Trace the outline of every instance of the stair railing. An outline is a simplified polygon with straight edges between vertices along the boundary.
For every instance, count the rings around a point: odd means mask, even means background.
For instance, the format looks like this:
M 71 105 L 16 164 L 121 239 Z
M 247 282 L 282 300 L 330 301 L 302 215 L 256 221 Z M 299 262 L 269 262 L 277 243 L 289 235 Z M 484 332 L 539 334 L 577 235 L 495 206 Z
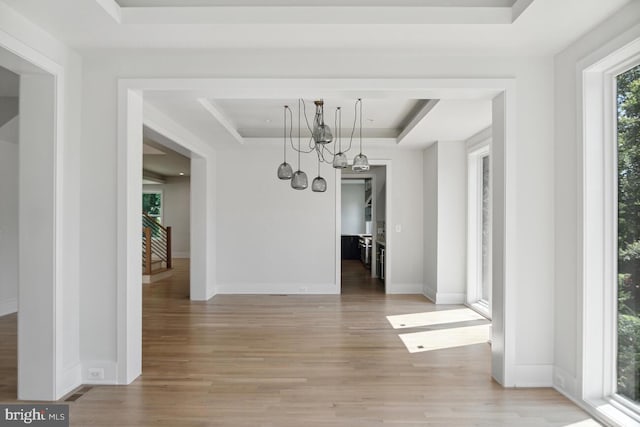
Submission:
M 149 276 L 152 272 L 152 265 L 155 257 L 155 261 L 163 261 L 168 269 L 172 268 L 171 243 L 171 227 L 165 227 L 158 223 L 156 219 L 143 212 L 142 217 L 142 265 L 144 274 Z

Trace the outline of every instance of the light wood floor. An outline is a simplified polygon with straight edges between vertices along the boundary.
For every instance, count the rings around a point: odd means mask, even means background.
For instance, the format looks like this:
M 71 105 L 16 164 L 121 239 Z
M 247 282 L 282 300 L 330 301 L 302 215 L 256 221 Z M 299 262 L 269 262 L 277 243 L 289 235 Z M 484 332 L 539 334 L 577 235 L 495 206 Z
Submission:
M 281 426 L 285 427 L 406 425 L 419 426 L 575 426 L 597 425 L 581 410 L 552 389 L 504 389 L 490 380 L 490 347 L 483 344 L 410 354 L 398 337 L 399 333 L 427 330 L 423 328 L 393 330 L 385 316 L 429 311 L 437 308 L 421 296 L 350 295 L 332 296 L 239 296 L 221 295 L 206 303 L 193 303 L 188 300 L 188 265 L 178 260 L 175 277 L 144 287 L 143 352 L 143 375 L 129 386 L 95 386 L 70 405 L 71 425 L 78 426 Z M 0 318 L 2 337 L 2 399 L 15 385 L 15 343 L 15 317 Z M 452 326 L 444 324 L 430 327 L 440 329 Z
M 371 278 L 371 271 L 365 267 L 363 263 L 359 260 L 342 260 L 341 279 L 341 294 L 384 294 L 385 290 L 384 286 L 384 282 L 376 278 Z

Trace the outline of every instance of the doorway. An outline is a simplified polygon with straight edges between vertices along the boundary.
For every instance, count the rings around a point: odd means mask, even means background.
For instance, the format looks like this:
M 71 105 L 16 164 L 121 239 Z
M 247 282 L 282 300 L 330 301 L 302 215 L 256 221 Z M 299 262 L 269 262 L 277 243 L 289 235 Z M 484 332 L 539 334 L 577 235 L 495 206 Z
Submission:
M 385 294 L 387 245 L 386 238 L 386 203 L 387 197 L 386 188 L 387 169 L 385 165 L 372 165 L 368 173 L 356 173 L 349 171 L 343 172 L 340 181 L 340 231 L 341 249 L 340 264 L 341 270 L 340 281 L 342 294 Z
M 0 77 L 1 81 L 0 136 L 2 141 L 0 190 L 4 199 L 0 208 L 0 289 L 0 315 L 3 319 L 2 333 L 6 333 L 7 344 L 1 359 L 9 370 L 11 385 L 5 391 L 10 399 L 33 400 L 53 400 L 66 392 L 63 378 L 63 356 L 75 357 L 73 347 L 62 356 L 63 334 L 73 334 L 75 327 L 73 320 L 60 317 L 64 311 L 61 287 L 67 272 L 62 264 L 62 254 L 66 248 L 72 253 L 70 239 L 65 232 L 73 221 L 77 227 L 77 217 L 71 211 L 66 218 L 62 214 L 62 200 L 66 174 L 58 163 L 63 157 L 63 146 L 74 138 L 62 139 L 65 128 L 62 99 L 66 96 L 63 84 L 63 69 L 48 58 L 15 40 L 4 38 L 0 42 Z
M 186 78 L 168 79 L 150 78 L 119 79 L 118 110 L 119 115 L 118 130 L 118 210 L 120 220 L 118 224 L 118 320 L 117 336 L 118 344 L 118 383 L 131 383 L 140 373 L 139 325 L 140 311 L 138 292 L 139 270 L 129 261 L 138 260 L 140 237 L 127 231 L 139 228 L 139 219 L 128 216 L 128 205 L 139 205 L 140 161 L 138 152 L 142 137 L 136 134 L 137 124 L 142 122 L 142 94 L 156 91 L 203 90 L 210 99 L 215 97 L 253 99 L 257 96 L 266 99 L 298 98 L 300 94 L 321 89 L 325 95 L 355 90 L 382 93 L 387 97 L 405 97 L 409 89 L 419 99 L 436 99 L 492 93 L 493 138 L 492 151 L 492 178 L 496 191 L 492 200 L 492 242 L 493 286 L 492 340 L 497 344 L 492 359 L 492 373 L 497 382 L 506 386 L 515 386 L 516 371 L 515 355 L 517 302 L 514 298 L 515 292 L 504 292 L 507 287 L 517 283 L 515 263 L 518 251 L 517 238 L 519 234 L 514 222 L 517 212 L 515 129 L 515 108 L 506 108 L 517 104 L 515 78 L 423 79 L 388 78 L 384 79 L 245 79 L 213 78 L 192 79 Z M 198 209 L 202 235 L 208 235 L 202 242 L 202 258 L 203 300 L 215 294 L 215 229 L 206 225 L 211 222 L 215 224 L 215 186 L 206 183 L 216 181 L 213 166 L 207 167 L 207 159 L 215 163 L 216 154 L 207 150 L 206 145 L 197 143 L 199 155 L 203 156 L 196 164 L 192 158 L 192 174 L 196 175 L 196 168 L 207 178 L 197 185 L 207 197 L 202 198 L 202 209 Z M 394 259 L 401 259 L 402 253 L 394 254 L 394 241 L 402 242 L 407 234 L 401 223 L 395 223 L 395 214 L 390 203 L 387 203 L 387 228 L 394 232 L 386 235 L 387 252 L 385 277 L 386 293 L 401 293 L 408 288 L 413 289 L 413 283 L 403 283 L 400 269 L 395 280 Z M 335 227 L 335 282 L 338 288 L 341 273 L 340 252 L 340 227 Z M 369 163 L 387 165 L 387 201 L 393 189 L 390 178 L 395 174 L 390 170 L 391 160 L 377 160 Z M 167 116 L 156 115 L 153 122 L 161 128 L 169 126 L 173 129 L 177 129 Z M 197 261 L 195 252 L 192 256 L 191 281 L 195 281 L 193 264 Z M 340 225 L 340 213 L 337 209 L 335 222 Z M 397 212 L 397 218 L 402 220 L 404 213 Z M 180 134 L 193 141 L 182 129 Z M 395 198 L 402 199 L 400 190 Z M 339 184 L 335 195 L 340 196 Z M 145 105 L 145 124 L 148 119 Z M 192 223 L 196 215 L 192 209 Z M 336 205 L 341 203 L 337 196 Z
M 143 283 L 148 284 L 170 277 L 174 271 L 176 259 L 184 267 L 184 260 L 188 260 L 190 253 L 190 231 L 191 161 L 189 152 L 179 152 L 162 143 L 158 135 L 149 129 L 143 129 L 143 155 L 142 176 L 143 180 L 142 197 L 142 213 Z

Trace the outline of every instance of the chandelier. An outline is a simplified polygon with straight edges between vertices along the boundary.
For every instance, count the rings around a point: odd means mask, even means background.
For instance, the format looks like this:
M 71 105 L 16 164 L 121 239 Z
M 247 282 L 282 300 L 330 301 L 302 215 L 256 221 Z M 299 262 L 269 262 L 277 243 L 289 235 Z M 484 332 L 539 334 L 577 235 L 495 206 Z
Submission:
M 324 100 L 318 100 L 314 102 L 316 108 L 312 128 L 309 124 L 306 112 L 306 102 L 302 99 L 298 99 L 298 123 L 297 148 L 293 140 L 293 111 L 285 104 L 284 111 L 284 162 L 278 166 L 277 177 L 282 180 L 290 180 L 292 189 L 303 190 L 308 187 L 307 174 L 300 169 L 301 154 L 315 153 L 318 160 L 318 175 L 313 181 L 311 187 L 313 192 L 325 192 L 327 188 L 326 180 L 321 176 L 321 165 L 325 163 L 330 164 L 336 169 L 343 169 L 348 167 L 348 161 L 346 153 L 351 149 L 358 121 L 359 119 L 359 137 L 360 153 L 354 157 L 352 170 L 356 172 L 369 171 L 368 157 L 362 153 L 362 100 L 358 99 L 354 106 L 354 119 L 347 149 L 342 148 L 342 111 L 340 106 L 336 108 L 334 116 L 334 127 L 337 141 L 332 151 L 330 145 L 334 140 L 333 134 L 329 126 L 325 123 Z M 301 119 L 302 115 L 311 135 L 307 148 L 303 148 L 301 142 Z M 297 171 L 293 171 L 291 164 L 287 163 L 287 148 L 288 142 L 292 149 L 297 153 L 298 163 Z

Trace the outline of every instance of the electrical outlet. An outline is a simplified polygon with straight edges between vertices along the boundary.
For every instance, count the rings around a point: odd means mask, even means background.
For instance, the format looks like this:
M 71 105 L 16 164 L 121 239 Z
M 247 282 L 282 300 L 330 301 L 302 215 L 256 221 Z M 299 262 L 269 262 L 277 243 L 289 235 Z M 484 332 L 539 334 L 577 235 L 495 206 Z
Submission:
M 308 292 L 308 287 L 300 287 L 300 291 L 306 293 Z
M 564 389 L 565 385 L 565 382 L 563 376 L 559 375 L 556 375 L 556 384 L 559 388 Z
M 89 367 L 88 372 L 89 379 L 94 380 L 103 380 L 104 378 L 104 368 L 90 368 Z

